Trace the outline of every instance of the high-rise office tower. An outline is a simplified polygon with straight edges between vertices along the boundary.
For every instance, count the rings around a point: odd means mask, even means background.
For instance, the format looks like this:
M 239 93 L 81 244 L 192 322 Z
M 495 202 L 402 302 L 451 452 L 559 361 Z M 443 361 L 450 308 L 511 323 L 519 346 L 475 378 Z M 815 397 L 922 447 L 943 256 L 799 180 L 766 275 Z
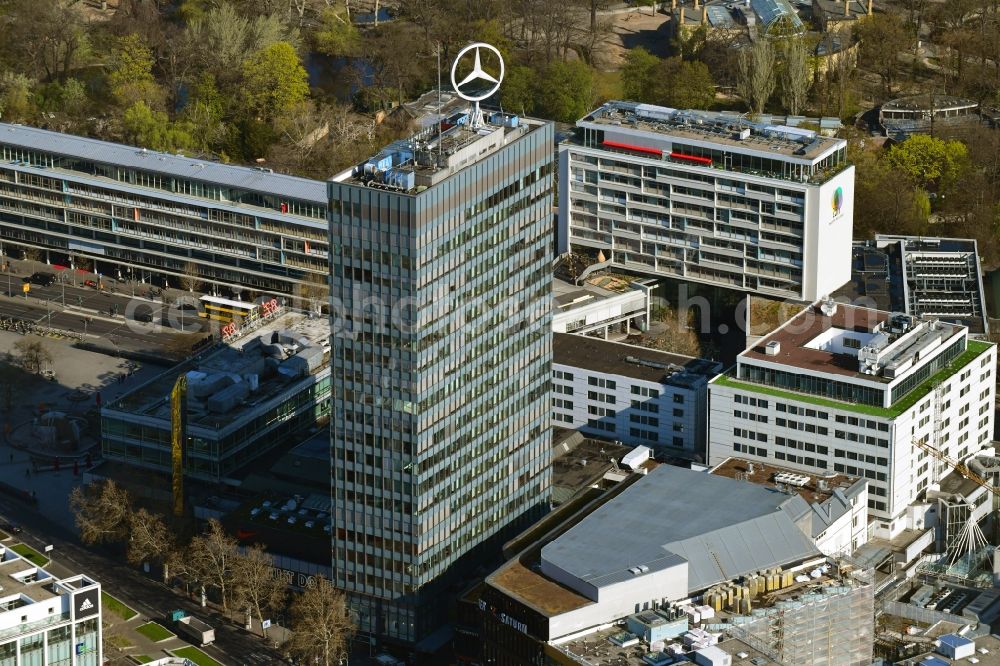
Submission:
M 446 599 L 477 548 L 539 517 L 548 506 L 550 444 L 552 203 L 553 125 L 490 112 L 479 125 L 472 107 L 387 148 L 373 158 L 333 178 L 329 184 L 331 261 L 333 421 L 331 431 L 333 515 L 332 543 L 334 583 L 347 592 L 361 631 L 404 643 L 416 643 L 445 622 Z

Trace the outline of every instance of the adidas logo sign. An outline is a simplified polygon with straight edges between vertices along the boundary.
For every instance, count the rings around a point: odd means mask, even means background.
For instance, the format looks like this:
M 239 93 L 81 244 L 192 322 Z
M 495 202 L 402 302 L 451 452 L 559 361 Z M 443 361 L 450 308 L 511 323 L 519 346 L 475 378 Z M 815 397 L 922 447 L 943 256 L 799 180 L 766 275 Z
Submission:
M 81 612 L 92 609 L 94 605 L 89 598 L 84 600 L 83 604 L 80 606 L 79 611 Z

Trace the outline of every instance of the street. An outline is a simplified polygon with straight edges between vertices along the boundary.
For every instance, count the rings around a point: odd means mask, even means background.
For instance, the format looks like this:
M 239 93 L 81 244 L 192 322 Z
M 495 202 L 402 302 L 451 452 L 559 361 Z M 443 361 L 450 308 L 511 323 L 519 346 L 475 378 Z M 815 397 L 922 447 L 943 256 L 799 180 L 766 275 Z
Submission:
M 29 293 L 22 292 L 21 276 L 7 276 L 11 284 L 11 291 L 7 290 L 6 280 L 0 274 L 0 319 L 9 318 L 33 322 L 39 327 L 63 330 L 83 335 L 88 342 L 106 341 L 111 348 L 150 352 L 171 344 L 182 331 L 193 332 L 201 329 L 201 322 L 194 310 L 178 310 L 164 305 L 161 301 L 131 296 L 131 289 L 126 293 L 113 293 L 57 282 L 47 287 L 31 284 Z M 165 315 L 174 327 L 164 326 L 161 322 Z M 142 290 L 136 292 L 145 295 L 149 289 L 142 284 Z M 192 303 L 196 302 L 196 297 L 191 296 Z
M 64 576 L 76 573 L 86 573 L 101 583 L 105 590 L 147 616 L 161 621 L 168 612 L 175 609 L 182 609 L 212 625 L 216 632 L 216 643 L 201 649 L 228 666 L 280 664 L 285 662 L 277 651 L 259 635 L 252 634 L 238 627 L 221 614 L 171 590 L 124 563 L 122 555 L 106 555 L 101 548 L 86 548 L 79 543 L 74 533 L 48 519 L 43 513 L 11 499 L 0 497 L 0 510 L 5 518 L 22 526 L 23 531 L 16 537 L 40 552 L 48 545 L 53 545 L 52 562 L 47 568 L 57 575 Z

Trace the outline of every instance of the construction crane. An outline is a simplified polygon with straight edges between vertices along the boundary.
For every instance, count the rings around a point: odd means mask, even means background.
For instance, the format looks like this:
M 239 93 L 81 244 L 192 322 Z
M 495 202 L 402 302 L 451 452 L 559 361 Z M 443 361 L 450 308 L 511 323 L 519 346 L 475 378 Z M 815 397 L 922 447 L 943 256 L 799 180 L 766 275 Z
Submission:
M 971 470 L 963 463 L 945 454 L 927 442 L 922 438 L 918 439 L 914 438 L 913 445 L 926 452 L 947 465 L 960 475 L 969 480 L 986 489 L 999 499 L 1000 497 L 1000 488 Z

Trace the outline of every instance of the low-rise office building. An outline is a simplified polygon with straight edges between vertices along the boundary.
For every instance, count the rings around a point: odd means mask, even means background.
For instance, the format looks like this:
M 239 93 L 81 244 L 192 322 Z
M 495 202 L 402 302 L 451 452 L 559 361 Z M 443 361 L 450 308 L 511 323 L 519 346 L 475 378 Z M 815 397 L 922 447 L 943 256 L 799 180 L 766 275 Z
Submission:
M 789 126 L 751 122 L 742 117 L 624 102 L 609 102 L 577 122 L 575 138 L 559 144 L 560 195 L 557 246 L 559 253 L 573 249 L 604 256 L 610 266 L 653 277 L 664 277 L 810 302 L 830 293 L 849 279 L 852 230 L 854 169 L 847 161 L 845 140 L 824 137 L 814 131 Z
M 171 471 L 171 391 L 180 375 L 187 376 L 186 439 L 184 456 L 185 474 L 190 478 L 212 481 L 226 480 L 237 470 L 278 445 L 298 443 L 321 421 L 330 417 L 329 327 L 326 319 L 311 319 L 301 313 L 287 313 L 244 337 L 183 362 L 115 400 L 101 409 L 101 441 L 105 459 L 165 473 Z
M 302 281 L 324 283 L 328 269 L 327 194 L 325 182 L 273 173 L 270 169 L 235 166 L 24 126 L 0 123 L 0 224 L 3 255 L 16 256 L 19 251 L 40 252 L 46 262 L 75 267 L 85 266 L 110 278 L 142 280 L 158 285 L 179 286 L 182 280 L 195 280 L 252 298 L 257 293 L 298 295 Z
M 553 385 L 552 404 L 554 424 L 606 439 L 619 441 L 632 446 L 645 445 L 659 453 L 704 460 L 707 392 L 708 381 L 722 369 L 720 363 L 585 336 L 555 333 L 553 344 Z
M 676 640 L 678 653 L 692 655 L 745 622 L 752 609 L 774 607 L 789 613 L 763 621 L 761 634 L 777 626 L 788 635 L 785 647 L 746 631 L 768 652 L 790 660 L 782 663 L 821 663 L 802 659 L 803 655 L 833 659 L 822 663 L 854 664 L 871 655 L 872 586 L 824 557 L 811 537 L 813 510 L 800 494 L 662 464 L 643 475 L 637 473 L 591 503 L 570 507 L 561 525 L 550 525 L 543 537 L 488 577 L 485 585 L 477 589 L 484 662 L 505 665 L 540 663 L 543 654 L 558 663 L 588 663 L 572 660 L 583 657 L 633 655 L 632 645 L 642 647 L 636 658 L 662 651 L 665 643 Z M 838 652 L 852 656 L 847 662 L 834 656 Z M 820 594 L 815 598 L 802 598 L 807 591 Z M 628 627 L 612 626 L 624 620 Z
M 0 663 L 4 666 L 102 666 L 102 660 L 101 585 L 86 575 L 77 575 L 61 579 L 28 561 L 7 547 L 0 546 L 0 588 L 3 596 L 0 600 Z
M 876 536 L 891 538 L 908 527 L 906 508 L 946 475 L 947 467 L 915 444 L 928 444 L 951 458 L 963 460 L 989 446 L 992 439 L 995 395 L 996 345 L 970 340 L 967 327 L 823 301 L 806 309 L 738 356 L 735 367 L 710 382 L 709 461 L 715 465 L 732 456 L 780 465 L 801 473 L 820 476 L 836 471 L 869 480 L 869 506 Z
M 593 334 L 598 333 L 605 339 L 621 339 L 632 333 L 648 330 L 652 293 L 656 283 L 650 280 L 635 280 L 627 281 L 611 276 L 596 276 L 577 284 L 559 279 L 553 280 L 553 329 L 554 333 Z

